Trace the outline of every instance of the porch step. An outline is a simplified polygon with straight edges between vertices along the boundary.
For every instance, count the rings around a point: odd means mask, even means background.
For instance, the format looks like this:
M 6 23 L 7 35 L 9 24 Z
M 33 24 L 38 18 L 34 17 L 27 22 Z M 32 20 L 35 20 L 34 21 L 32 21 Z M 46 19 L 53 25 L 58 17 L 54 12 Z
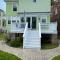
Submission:
M 29 30 L 28 29 L 27 34 L 26 36 L 28 36 L 24 38 L 24 48 L 41 48 L 41 40 L 39 36 L 39 31 L 37 30 Z

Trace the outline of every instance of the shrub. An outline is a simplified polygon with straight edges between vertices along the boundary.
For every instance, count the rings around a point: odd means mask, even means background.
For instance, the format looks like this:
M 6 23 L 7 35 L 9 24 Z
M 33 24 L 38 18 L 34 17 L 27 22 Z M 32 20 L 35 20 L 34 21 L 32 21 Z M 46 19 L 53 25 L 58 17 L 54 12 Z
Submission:
M 6 36 L 5 35 L 5 39 L 6 43 L 9 43 L 11 40 L 11 38 L 10 38 Z
M 18 47 L 22 46 L 22 41 L 23 43 L 22 37 L 16 37 L 16 39 L 15 40 L 11 40 L 9 43 L 10 46 L 14 47 Z

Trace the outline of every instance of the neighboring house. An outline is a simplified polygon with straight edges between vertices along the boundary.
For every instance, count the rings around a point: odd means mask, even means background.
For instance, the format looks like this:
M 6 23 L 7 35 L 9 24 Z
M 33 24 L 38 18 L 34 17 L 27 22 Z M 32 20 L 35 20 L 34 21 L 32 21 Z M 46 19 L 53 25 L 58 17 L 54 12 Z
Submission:
M 46 40 L 48 40 L 45 38 L 49 38 L 49 41 L 53 43 L 58 43 L 56 42 L 57 40 L 56 41 L 57 35 L 57 22 L 55 21 L 56 22 L 52 22 L 50 21 L 51 9 L 51 0 L 5 0 L 6 4 L 6 19 L 7 17 L 6 21 L 6 25 L 7 33 L 9 33 L 13 39 L 14 38 L 20 36 L 23 34 L 23 48 L 41 48 L 42 43 Z
M 3 32 L 5 23 L 5 20 L 1 18 L 1 17 L 5 16 L 5 12 L 1 9 L 0 10 L 0 32 Z

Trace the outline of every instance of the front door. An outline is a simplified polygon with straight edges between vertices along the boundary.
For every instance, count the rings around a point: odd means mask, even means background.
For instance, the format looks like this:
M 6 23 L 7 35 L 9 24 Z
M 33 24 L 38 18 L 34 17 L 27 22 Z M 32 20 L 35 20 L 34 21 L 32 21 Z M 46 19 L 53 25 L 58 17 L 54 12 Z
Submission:
M 36 29 L 36 17 L 32 17 L 32 29 Z
M 28 27 L 29 29 L 30 27 L 30 22 L 31 18 L 29 17 L 27 17 Z

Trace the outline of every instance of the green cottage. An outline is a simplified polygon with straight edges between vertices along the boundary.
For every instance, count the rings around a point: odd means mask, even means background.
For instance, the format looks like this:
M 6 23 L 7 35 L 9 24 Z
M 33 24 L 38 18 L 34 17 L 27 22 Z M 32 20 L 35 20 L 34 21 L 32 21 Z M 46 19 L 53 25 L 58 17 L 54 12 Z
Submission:
M 57 22 L 52 22 L 50 21 L 51 9 L 51 0 L 5 0 L 6 4 L 6 25 L 7 33 L 11 35 L 12 37 L 11 36 L 12 39 L 18 36 L 18 37 L 22 36 L 23 38 L 23 48 L 41 48 L 42 43 L 47 39 L 45 38 L 50 38 L 48 40 L 52 42 L 52 43 L 56 43 L 57 31 Z

